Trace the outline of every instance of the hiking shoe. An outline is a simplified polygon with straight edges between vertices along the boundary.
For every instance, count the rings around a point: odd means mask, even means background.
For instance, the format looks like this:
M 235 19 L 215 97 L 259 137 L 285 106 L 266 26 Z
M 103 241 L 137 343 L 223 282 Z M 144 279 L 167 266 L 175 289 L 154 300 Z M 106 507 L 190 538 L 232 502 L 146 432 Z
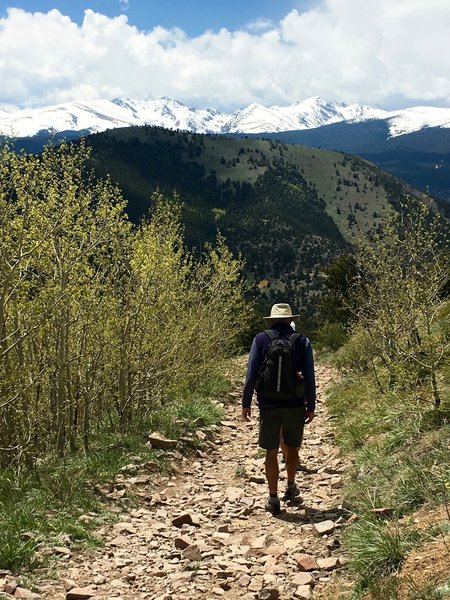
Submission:
M 281 512 L 280 501 L 278 497 L 274 498 L 270 497 L 267 500 L 265 505 L 265 509 L 273 515 L 277 515 Z
M 300 495 L 300 491 L 295 483 L 287 486 L 283 498 L 284 501 L 291 501 L 295 499 L 299 501 L 303 500 L 298 496 Z

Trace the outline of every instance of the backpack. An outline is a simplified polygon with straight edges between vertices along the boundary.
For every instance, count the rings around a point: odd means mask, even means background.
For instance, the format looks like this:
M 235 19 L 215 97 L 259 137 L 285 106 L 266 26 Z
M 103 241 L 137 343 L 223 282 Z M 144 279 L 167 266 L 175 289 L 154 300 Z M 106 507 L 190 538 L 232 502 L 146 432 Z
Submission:
M 288 338 L 282 338 L 275 330 L 266 330 L 265 332 L 270 341 L 268 349 L 262 365 L 256 380 L 255 389 L 259 395 L 271 400 L 280 400 L 278 401 L 304 399 L 305 397 L 305 384 L 303 376 L 295 372 L 294 348 L 294 344 L 302 335 L 298 333 L 293 334 Z

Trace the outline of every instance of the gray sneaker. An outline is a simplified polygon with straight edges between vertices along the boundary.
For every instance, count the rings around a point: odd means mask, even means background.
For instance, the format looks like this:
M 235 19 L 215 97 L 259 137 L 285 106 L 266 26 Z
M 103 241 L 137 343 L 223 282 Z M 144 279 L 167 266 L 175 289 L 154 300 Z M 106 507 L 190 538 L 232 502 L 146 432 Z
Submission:
M 295 499 L 296 499 L 301 502 L 303 500 L 298 496 L 300 495 L 300 491 L 295 483 L 292 484 L 287 486 L 283 498 L 284 501 L 291 501 Z
M 265 505 L 265 509 L 273 515 L 277 515 L 281 512 L 280 501 L 278 497 L 274 498 L 273 498 L 269 496 L 267 500 Z

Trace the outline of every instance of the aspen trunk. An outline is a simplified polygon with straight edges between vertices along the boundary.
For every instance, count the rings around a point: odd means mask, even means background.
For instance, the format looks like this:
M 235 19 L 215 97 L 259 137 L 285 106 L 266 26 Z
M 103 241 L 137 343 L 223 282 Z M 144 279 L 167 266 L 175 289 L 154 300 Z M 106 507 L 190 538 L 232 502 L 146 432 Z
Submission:
M 58 338 L 57 347 L 57 389 L 56 393 L 57 413 L 57 426 L 56 449 L 59 455 L 63 456 L 64 452 L 67 432 L 67 388 L 68 384 L 67 377 L 68 348 L 67 344 L 69 322 L 69 310 L 66 305 L 60 311 L 60 315 L 57 334 Z M 68 278 L 68 274 L 64 272 L 61 278 L 61 288 L 63 292 L 67 286 Z

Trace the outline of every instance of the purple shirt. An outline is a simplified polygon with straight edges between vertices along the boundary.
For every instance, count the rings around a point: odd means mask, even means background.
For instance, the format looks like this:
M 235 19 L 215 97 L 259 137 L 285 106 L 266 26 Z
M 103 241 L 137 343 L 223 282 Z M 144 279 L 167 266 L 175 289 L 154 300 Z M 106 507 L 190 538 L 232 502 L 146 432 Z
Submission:
M 294 355 L 295 371 L 302 371 L 305 381 L 307 410 L 312 413 L 315 409 L 316 393 L 313 352 L 309 339 L 302 334 L 294 344 Z M 261 332 L 256 335 L 253 341 L 249 355 L 246 379 L 243 393 L 242 404 L 243 407 L 250 407 L 256 380 L 260 370 L 270 342 L 269 338 L 265 332 Z M 299 399 L 297 400 L 279 401 L 270 400 L 258 394 L 257 401 L 260 409 L 286 407 L 303 405 L 303 400 Z M 270 328 L 276 331 L 283 337 L 289 338 L 294 332 L 293 328 L 285 323 L 275 323 Z

